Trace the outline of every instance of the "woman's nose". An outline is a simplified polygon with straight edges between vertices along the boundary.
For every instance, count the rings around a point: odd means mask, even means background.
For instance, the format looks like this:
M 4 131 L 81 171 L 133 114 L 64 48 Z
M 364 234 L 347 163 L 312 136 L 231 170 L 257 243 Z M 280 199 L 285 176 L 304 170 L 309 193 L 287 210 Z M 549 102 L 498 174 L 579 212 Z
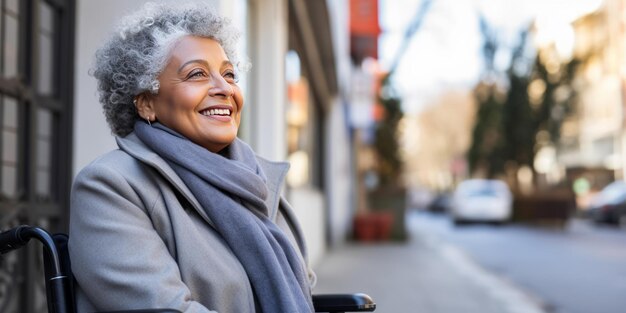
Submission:
M 220 75 L 214 75 L 212 80 L 211 80 L 209 89 L 208 94 L 211 96 L 216 96 L 231 97 L 234 93 L 232 86 Z

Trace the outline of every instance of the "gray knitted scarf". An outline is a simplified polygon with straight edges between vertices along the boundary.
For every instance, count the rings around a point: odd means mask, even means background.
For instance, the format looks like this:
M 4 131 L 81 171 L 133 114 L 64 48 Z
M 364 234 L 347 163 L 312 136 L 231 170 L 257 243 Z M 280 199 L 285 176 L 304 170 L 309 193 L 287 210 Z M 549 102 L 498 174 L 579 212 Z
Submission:
M 287 237 L 277 225 L 268 218 L 269 211 L 264 202 L 268 195 L 265 175 L 259 165 L 252 149 L 238 138 L 219 154 L 211 152 L 187 139 L 181 135 L 159 123 L 154 123 L 150 126 L 143 122 L 137 121 L 134 129 L 137 136 L 149 147 L 165 160 L 180 177 L 197 199 L 213 222 L 216 229 L 242 264 L 249 278 L 257 300 L 263 312 L 269 313 L 276 312 L 292 313 L 314 312 L 307 272 L 294 248 Z

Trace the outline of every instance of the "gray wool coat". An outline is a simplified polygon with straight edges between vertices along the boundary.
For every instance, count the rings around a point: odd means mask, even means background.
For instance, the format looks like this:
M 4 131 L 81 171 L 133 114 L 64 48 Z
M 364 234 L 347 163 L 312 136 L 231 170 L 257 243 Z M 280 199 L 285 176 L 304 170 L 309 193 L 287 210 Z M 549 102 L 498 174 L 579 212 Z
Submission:
M 76 178 L 72 189 L 71 200 L 69 252 L 77 285 L 76 292 L 78 312 L 85 312 L 149 308 L 171 308 L 186 312 L 256 312 L 253 291 L 243 267 L 225 242 L 213 228 L 212 223 L 195 198 L 169 165 L 131 133 L 123 138 L 117 138 L 119 149 L 105 154 L 83 169 Z M 271 219 L 283 229 L 306 262 L 306 250 L 299 227 L 288 203 L 279 197 L 288 164 L 258 159 L 267 176 L 270 195 L 267 200 Z M 315 275 L 309 270 L 311 286 L 315 281 Z

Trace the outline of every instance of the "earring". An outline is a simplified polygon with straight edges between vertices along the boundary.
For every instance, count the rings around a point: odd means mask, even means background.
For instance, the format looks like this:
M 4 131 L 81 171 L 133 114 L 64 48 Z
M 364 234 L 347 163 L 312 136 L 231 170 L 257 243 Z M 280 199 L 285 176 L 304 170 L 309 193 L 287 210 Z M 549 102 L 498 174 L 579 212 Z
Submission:
M 160 87 L 160 82 L 157 80 L 156 80 L 151 83 L 151 93 L 155 95 L 159 93 L 158 92 Z
M 149 125 L 150 126 L 151 126 L 151 122 L 150 118 L 146 118 L 146 120 Z
M 137 98 L 133 99 L 133 103 L 136 107 L 137 103 L 137 99 L 135 99 Z

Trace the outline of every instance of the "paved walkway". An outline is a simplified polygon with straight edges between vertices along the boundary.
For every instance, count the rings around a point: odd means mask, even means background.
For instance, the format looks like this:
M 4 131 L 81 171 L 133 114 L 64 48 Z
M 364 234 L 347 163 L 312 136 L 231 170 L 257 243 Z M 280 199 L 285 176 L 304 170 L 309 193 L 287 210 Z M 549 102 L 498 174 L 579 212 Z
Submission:
M 441 240 L 434 235 L 420 231 L 409 215 L 408 222 L 411 239 L 406 244 L 348 244 L 344 247 L 329 252 L 315 268 L 318 278 L 318 283 L 313 293 L 333 293 L 362 292 L 370 295 L 377 304 L 377 313 L 398 313 L 402 312 L 435 313 L 543 313 L 539 302 L 508 282 L 484 270 L 459 249 Z

